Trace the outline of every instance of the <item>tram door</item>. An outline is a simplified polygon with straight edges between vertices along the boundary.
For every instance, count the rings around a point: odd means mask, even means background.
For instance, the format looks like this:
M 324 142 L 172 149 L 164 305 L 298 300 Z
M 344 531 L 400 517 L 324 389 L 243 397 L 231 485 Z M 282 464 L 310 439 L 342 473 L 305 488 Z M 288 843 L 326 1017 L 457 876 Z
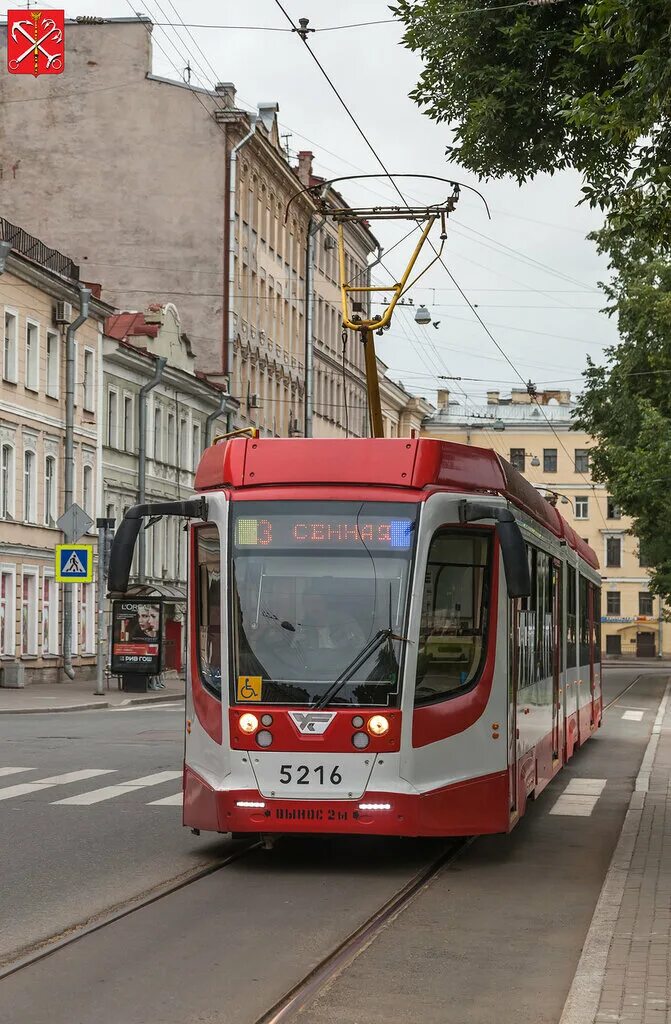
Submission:
M 517 694 L 519 681 L 520 657 L 520 599 L 513 599 L 508 601 L 508 634 L 509 638 L 508 653 L 508 755 L 509 777 L 510 810 L 512 814 L 518 808 L 518 771 L 517 762 L 518 740 L 517 717 Z
M 562 708 L 562 696 L 560 692 L 561 665 L 562 653 L 562 631 L 561 626 L 563 613 L 562 602 L 562 580 L 561 563 L 553 558 L 552 567 L 552 692 L 552 755 L 553 762 L 558 760 L 564 744 L 563 731 L 564 718 Z

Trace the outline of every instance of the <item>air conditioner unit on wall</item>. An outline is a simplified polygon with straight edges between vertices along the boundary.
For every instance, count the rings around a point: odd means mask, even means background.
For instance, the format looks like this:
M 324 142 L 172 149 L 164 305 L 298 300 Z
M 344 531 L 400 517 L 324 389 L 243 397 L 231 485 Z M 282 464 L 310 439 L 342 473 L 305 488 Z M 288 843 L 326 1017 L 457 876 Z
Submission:
M 248 409 L 259 409 L 261 405 L 260 398 L 259 394 L 255 393 L 250 393 L 248 400 Z
M 57 324 L 62 324 L 69 325 L 72 321 L 72 304 L 65 301 L 57 300 L 54 315 L 54 322 Z

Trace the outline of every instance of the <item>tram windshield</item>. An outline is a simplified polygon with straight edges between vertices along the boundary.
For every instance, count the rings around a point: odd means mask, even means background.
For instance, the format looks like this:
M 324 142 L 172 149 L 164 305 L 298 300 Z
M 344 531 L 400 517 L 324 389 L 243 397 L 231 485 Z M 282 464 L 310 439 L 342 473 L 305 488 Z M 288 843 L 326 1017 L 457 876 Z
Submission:
M 414 549 L 417 508 L 415 504 L 366 502 L 245 502 L 233 503 L 231 547 L 232 553 L 231 594 L 233 653 L 233 701 L 245 699 L 238 689 L 248 676 L 261 683 L 261 701 L 272 703 L 312 704 L 319 700 L 378 631 L 388 629 L 401 636 L 405 628 L 411 561 Z M 390 639 L 377 647 L 334 697 L 335 704 L 395 706 L 398 702 L 403 641 Z

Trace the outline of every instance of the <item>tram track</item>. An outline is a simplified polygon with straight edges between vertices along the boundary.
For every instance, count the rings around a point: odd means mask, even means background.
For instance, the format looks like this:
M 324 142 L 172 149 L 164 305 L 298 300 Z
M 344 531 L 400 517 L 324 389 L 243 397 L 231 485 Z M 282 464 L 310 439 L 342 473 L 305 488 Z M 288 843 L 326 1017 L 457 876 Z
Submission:
M 616 704 L 620 699 L 625 694 L 637 684 L 641 679 L 643 675 L 639 674 L 619 693 L 611 701 L 604 705 L 603 710 L 604 713 Z

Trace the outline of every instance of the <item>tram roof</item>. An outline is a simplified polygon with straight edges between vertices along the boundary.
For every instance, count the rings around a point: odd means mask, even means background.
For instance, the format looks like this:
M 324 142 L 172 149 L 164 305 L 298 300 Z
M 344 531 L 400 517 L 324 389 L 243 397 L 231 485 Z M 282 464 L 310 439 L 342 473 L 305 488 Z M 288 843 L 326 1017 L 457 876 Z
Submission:
M 424 491 L 433 487 L 462 492 L 501 495 L 564 541 L 594 568 L 599 569 L 598 559 L 590 546 L 580 538 L 556 509 L 546 501 L 532 485 L 500 455 L 491 449 L 428 438 L 359 439 L 251 438 L 223 439 L 203 452 L 195 477 L 195 488 L 199 491 L 271 486 L 329 485 L 338 486 L 357 485 L 386 486 Z

